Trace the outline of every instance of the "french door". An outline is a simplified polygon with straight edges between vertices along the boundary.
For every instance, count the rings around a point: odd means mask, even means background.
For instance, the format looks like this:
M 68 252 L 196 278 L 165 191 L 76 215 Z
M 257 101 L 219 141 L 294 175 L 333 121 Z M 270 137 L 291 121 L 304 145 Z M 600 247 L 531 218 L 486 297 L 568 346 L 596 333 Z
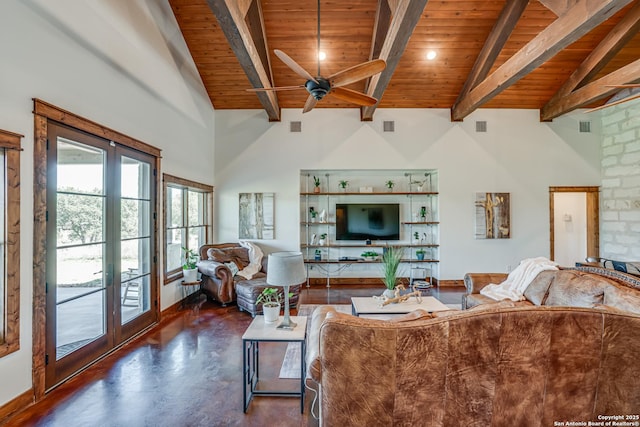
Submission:
M 47 167 L 47 188 L 46 331 L 45 386 L 48 390 L 156 321 L 158 308 L 154 258 L 155 174 L 153 157 L 84 132 L 50 122 L 48 130 Z

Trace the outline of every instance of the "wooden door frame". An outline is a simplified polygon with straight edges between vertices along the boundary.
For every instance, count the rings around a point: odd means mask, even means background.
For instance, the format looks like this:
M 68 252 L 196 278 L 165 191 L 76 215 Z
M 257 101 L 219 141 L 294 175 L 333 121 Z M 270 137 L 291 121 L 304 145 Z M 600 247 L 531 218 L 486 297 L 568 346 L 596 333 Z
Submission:
M 45 378 L 46 336 L 46 243 L 47 143 L 48 120 L 52 120 L 148 154 L 155 158 L 155 188 L 157 192 L 160 187 L 161 150 L 157 148 L 80 116 L 38 99 L 34 98 L 34 184 L 33 195 L 34 199 L 33 276 L 32 369 L 33 397 L 35 402 L 43 398 L 46 392 Z M 156 300 L 151 303 L 156 322 L 160 319 L 159 306 L 160 287 L 159 282 L 159 263 L 156 262 L 152 270 L 154 275 L 151 285 L 156 287 Z M 158 260 L 159 234 L 157 218 L 151 225 L 156 239 L 151 259 Z M 154 209 L 159 212 L 159 199 L 156 194 Z
M 550 257 L 553 261 L 555 257 L 554 203 L 554 197 L 555 193 L 586 193 L 587 245 L 587 256 L 599 257 L 599 196 L 600 188 L 596 186 L 555 186 L 549 188 L 549 207 L 550 229 Z

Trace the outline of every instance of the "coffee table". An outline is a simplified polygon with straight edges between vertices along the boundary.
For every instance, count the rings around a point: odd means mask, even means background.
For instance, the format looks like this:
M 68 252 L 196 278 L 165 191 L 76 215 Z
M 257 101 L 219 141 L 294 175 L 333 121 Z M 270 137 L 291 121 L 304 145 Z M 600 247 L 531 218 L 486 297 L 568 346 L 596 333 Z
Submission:
M 376 300 L 372 297 L 351 297 L 352 314 L 356 316 L 367 315 L 405 314 L 415 310 L 420 309 L 430 312 L 449 310 L 451 309 L 433 297 L 421 297 L 421 303 L 419 303 L 415 297 L 411 297 L 406 301 L 400 303 L 390 304 L 380 307 L 380 301 Z
M 300 403 L 301 413 L 304 413 L 305 349 L 307 316 L 291 316 L 291 320 L 297 324 L 293 330 L 277 329 L 283 318 L 279 317 L 278 321 L 270 324 L 264 323 L 264 315 L 257 315 L 242 336 L 243 346 L 243 402 L 245 414 L 253 395 L 282 396 L 300 396 Z M 258 387 L 259 377 L 259 342 L 300 342 L 301 348 L 300 375 L 300 387 L 299 391 L 266 390 Z

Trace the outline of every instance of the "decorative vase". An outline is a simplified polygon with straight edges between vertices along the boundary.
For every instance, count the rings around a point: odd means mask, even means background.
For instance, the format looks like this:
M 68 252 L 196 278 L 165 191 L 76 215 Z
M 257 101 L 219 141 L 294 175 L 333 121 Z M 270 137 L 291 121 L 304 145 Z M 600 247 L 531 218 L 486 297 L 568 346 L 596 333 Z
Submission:
M 264 318 L 265 323 L 273 323 L 277 322 L 279 317 L 281 306 L 279 303 L 274 303 L 270 302 L 268 303 L 264 303 L 262 307 Z
M 183 279 L 184 283 L 193 283 L 197 282 L 197 274 L 198 270 L 199 269 L 196 268 L 192 269 L 183 269 Z
M 395 293 L 393 289 L 388 289 L 388 288 L 383 292 L 383 296 L 387 298 L 388 299 L 395 298 Z
M 327 214 L 326 210 L 323 209 L 320 213 L 319 218 L 320 223 L 326 223 L 327 221 Z
M 321 239 L 323 238 L 319 239 L 318 244 L 320 246 L 324 246 L 325 244 L 325 239 Z

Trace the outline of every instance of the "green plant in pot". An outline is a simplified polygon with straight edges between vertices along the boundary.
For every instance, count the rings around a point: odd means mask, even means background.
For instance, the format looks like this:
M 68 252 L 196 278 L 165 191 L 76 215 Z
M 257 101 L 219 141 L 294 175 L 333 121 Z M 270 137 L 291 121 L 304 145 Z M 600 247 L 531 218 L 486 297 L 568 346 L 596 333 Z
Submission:
M 185 260 L 183 264 L 183 279 L 185 283 L 192 283 L 197 282 L 197 262 L 199 258 L 198 254 L 194 250 L 183 247 L 182 248 L 185 254 Z
M 319 193 L 320 191 L 320 178 L 315 176 L 313 176 L 314 184 L 314 193 Z
M 426 251 L 424 249 L 420 248 L 421 249 L 416 250 L 416 256 L 418 260 L 424 260 Z
M 386 288 L 384 295 L 389 298 L 394 298 L 394 290 L 398 281 L 397 274 L 398 269 L 403 257 L 404 249 L 399 246 L 387 246 L 382 256 L 383 282 Z
M 390 180 L 387 180 L 385 184 L 389 191 L 392 191 L 395 184 L 394 181 Z
M 361 256 L 367 260 L 372 261 L 376 260 L 379 254 L 374 251 L 366 251 L 361 254 Z
M 345 192 L 348 185 L 348 181 L 346 180 L 340 180 L 339 183 L 339 187 Z
M 263 290 L 256 299 L 256 305 L 262 304 L 262 310 L 264 317 L 266 323 L 273 323 L 277 322 L 280 312 L 283 296 L 283 292 L 275 288 L 264 288 Z M 289 295 L 290 299 L 293 295 L 290 291 Z

